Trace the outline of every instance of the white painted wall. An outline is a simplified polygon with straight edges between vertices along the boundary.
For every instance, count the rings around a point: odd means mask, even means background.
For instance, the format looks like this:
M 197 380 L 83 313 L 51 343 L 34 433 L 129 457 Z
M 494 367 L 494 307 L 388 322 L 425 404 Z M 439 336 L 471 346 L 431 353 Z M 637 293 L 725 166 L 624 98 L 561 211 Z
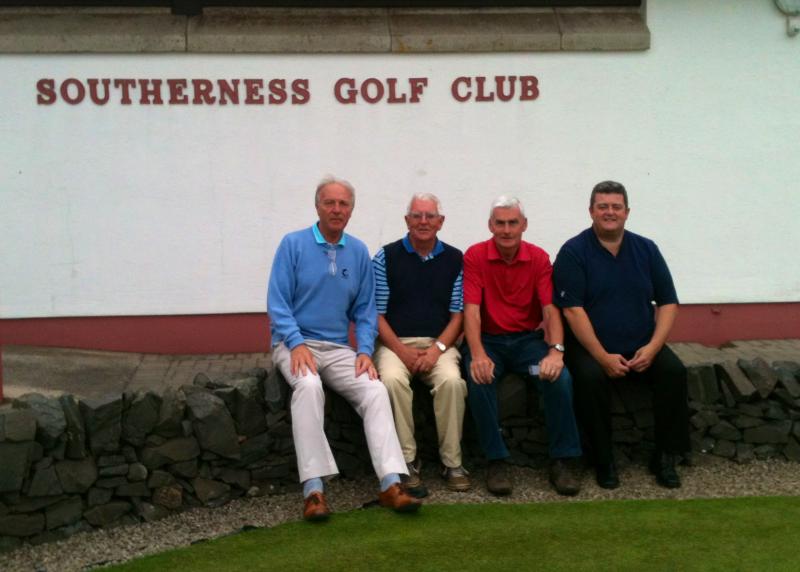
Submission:
M 318 178 L 329 171 L 352 181 L 360 192 L 349 230 L 373 249 L 402 235 L 402 212 L 412 191 L 432 191 L 441 196 L 448 217 L 441 237 L 460 248 L 488 237 L 485 222 L 490 199 L 501 193 L 517 193 L 527 206 L 530 224 L 526 238 L 543 246 L 554 256 L 562 242 L 588 225 L 587 202 L 592 184 L 609 177 L 625 183 L 631 194 L 630 229 L 656 239 L 670 264 L 683 303 L 800 301 L 800 208 L 796 190 L 800 181 L 800 38 L 787 38 L 783 19 L 769 2 L 733 1 L 651 0 L 647 5 L 653 48 L 643 53 L 556 53 L 456 55 L 208 56 L 69 55 L 0 57 L 0 316 L 5 317 L 251 312 L 263 310 L 267 274 L 280 236 L 315 221 L 312 192 Z M 305 106 L 247 107 L 36 105 L 34 85 L 40 77 L 310 78 L 312 98 Z M 429 77 L 429 85 L 418 105 L 340 105 L 332 96 L 333 81 L 340 77 Z M 450 97 L 449 83 L 457 75 L 536 74 L 542 93 L 535 102 L 459 104 Z

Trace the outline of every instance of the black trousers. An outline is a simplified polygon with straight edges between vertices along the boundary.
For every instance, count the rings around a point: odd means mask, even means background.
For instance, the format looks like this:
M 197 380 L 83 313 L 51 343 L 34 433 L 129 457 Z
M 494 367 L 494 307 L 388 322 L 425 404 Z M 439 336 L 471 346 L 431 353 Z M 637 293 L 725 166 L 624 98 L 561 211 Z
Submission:
M 585 441 L 584 448 L 596 464 L 613 462 L 611 406 L 611 385 L 615 380 L 606 376 L 601 366 L 573 336 L 567 338 L 565 361 L 573 377 L 575 413 Z M 657 450 L 669 453 L 684 453 L 690 451 L 686 369 L 674 353 L 665 345 L 656 356 L 648 369 L 641 373 L 631 371 L 623 378 L 636 382 L 648 383 L 653 388 L 653 402 L 655 442 Z M 633 356 L 625 356 L 628 360 Z

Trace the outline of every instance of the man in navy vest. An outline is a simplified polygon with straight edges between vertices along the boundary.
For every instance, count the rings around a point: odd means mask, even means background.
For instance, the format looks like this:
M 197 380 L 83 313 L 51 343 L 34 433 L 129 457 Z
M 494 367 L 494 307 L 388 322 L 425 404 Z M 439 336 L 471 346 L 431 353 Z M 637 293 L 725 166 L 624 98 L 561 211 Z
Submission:
M 612 489 L 620 486 L 612 450 L 611 385 L 615 379 L 625 378 L 652 384 L 656 450 L 649 465 L 659 485 L 676 489 L 682 484 L 675 468 L 676 456 L 690 450 L 687 397 L 687 372 L 679 359 L 665 344 L 678 310 L 678 299 L 667 264 L 653 241 L 624 229 L 629 212 L 627 191 L 622 184 L 605 180 L 594 187 L 591 193 L 589 211 L 593 225 L 566 242 L 560 250 L 554 266 L 555 303 L 562 308 L 568 325 L 565 360 L 574 377 L 575 409 L 587 442 L 587 452 L 595 464 L 597 482 L 602 488 Z
M 432 194 L 421 193 L 412 196 L 405 219 L 409 233 L 402 239 L 382 247 L 373 258 L 378 316 L 379 343 L 374 356 L 379 375 L 389 393 L 395 418 L 395 425 L 409 473 L 406 482 L 409 491 L 418 496 L 428 494 L 420 477 L 421 464 L 417 454 L 412 409 L 411 378 L 417 376 L 430 388 L 433 399 L 443 477 L 451 490 L 462 491 L 471 488 L 468 476 L 462 466 L 461 439 L 467 385 L 460 375 L 458 350 L 453 346 L 462 329 L 462 253 L 436 238 L 444 220 L 439 199 Z

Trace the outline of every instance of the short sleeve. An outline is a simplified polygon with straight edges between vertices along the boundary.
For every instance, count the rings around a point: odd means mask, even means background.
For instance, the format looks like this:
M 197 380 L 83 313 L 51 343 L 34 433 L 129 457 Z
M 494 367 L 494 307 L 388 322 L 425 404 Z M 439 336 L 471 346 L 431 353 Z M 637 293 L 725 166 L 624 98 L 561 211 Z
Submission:
M 586 277 L 585 268 L 573 250 L 564 245 L 558 253 L 553 269 L 553 278 L 554 290 L 553 302 L 561 308 L 572 307 L 581 307 L 585 306 L 586 288 Z

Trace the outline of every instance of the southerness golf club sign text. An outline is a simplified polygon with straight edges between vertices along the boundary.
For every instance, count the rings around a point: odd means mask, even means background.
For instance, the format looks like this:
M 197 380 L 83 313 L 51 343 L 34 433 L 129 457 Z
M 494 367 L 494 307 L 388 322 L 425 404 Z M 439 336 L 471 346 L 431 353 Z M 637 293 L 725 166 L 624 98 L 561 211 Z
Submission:
M 111 104 L 126 105 L 182 105 L 205 106 L 254 105 L 303 105 L 312 101 L 312 91 L 309 79 L 259 78 L 223 79 L 184 78 L 154 79 L 112 78 L 65 79 L 43 78 L 36 82 L 36 100 L 38 105 L 51 105 L 61 102 L 71 105 L 88 104 L 102 106 Z M 357 79 L 352 77 L 342 77 L 334 82 L 331 89 L 322 90 L 324 95 L 332 95 L 339 104 L 419 104 L 429 84 L 427 77 Z M 478 76 L 459 76 L 450 81 L 449 88 L 453 99 L 459 102 L 485 102 L 534 101 L 539 95 L 538 78 L 532 75 L 500 75 L 492 77 Z

